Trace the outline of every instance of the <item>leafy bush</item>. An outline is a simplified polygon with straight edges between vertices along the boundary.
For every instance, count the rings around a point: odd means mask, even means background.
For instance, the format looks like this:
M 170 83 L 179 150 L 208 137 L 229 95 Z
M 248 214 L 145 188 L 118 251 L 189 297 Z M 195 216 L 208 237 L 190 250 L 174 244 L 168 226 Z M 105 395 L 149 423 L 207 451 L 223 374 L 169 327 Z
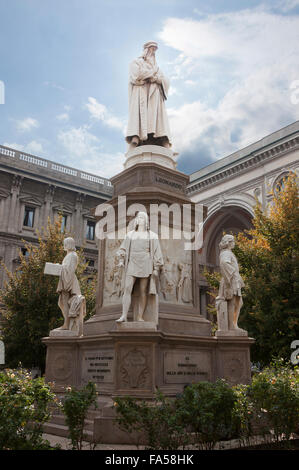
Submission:
M 248 387 L 247 394 L 252 403 L 257 417 L 267 423 L 264 427 L 263 432 L 268 433 L 269 429 L 273 430 L 276 441 L 283 440 L 288 440 L 291 434 L 298 431 L 299 423 L 299 369 L 291 367 L 280 360 L 273 363 L 261 372 L 253 377 L 252 384 Z
M 84 423 L 88 410 L 92 406 L 97 407 L 97 395 L 95 383 L 89 382 L 84 388 L 80 390 L 70 387 L 67 389 L 62 408 L 62 410 L 66 417 L 66 423 L 69 429 L 69 434 L 72 444 L 72 450 L 81 450 L 84 438 Z
M 188 441 L 188 436 L 185 432 L 185 428 L 177 412 L 178 408 L 178 400 L 168 399 L 160 392 L 158 391 L 155 398 L 151 404 L 144 401 L 139 401 L 130 397 L 116 398 L 115 403 L 118 416 L 118 423 L 121 429 L 129 433 L 136 432 L 140 437 L 144 436 L 149 449 L 153 449 L 158 450 L 162 449 L 173 450 L 180 448 L 184 448 Z
M 43 378 L 32 379 L 31 375 L 25 370 L 20 369 L 16 370 L 6 370 L 0 372 L 0 450 L 27 450 L 46 449 L 50 448 L 49 442 L 42 439 L 43 425 L 49 418 L 50 414 L 49 408 L 54 399 L 54 394 L 50 391 L 50 386 L 45 383 Z
M 2 263 L 2 267 L 5 269 L 7 277 L 5 288 L 0 291 L 1 311 L 3 315 L 3 338 L 6 350 L 6 361 L 10 368 L 18 367 L 19 363 L 28 368 L 37 367 L 44 371 L 45 366 L 46 348 L 41 339 L 49 334 L 49 331 L 59 326 L 63 323 L 62 313 L 58 305 L 58 296 L 57 291 L 58 277 L 44 274 L 44 267 L 46 262 L 61 263 L 65 255 L 63 241 L 66 236 L 61 230 L 61 216 L 52 224 L 49 219 L 47 229 L 42 231 L 38 238 L 38 245 L 24 242 L 27 252 L 26 256 L 19 252 L 20 264 L 12 274 Z M 82 294 L 86 299 L 86 307 L 88 314 L 85 319 L 89 318 L 95 311 L 95 296 L 94 281 L 89 282 L 88 278 L 84 272 L 87 266 L 84 262 L 82 249 L 78 252 L 79 262 L 76 273 L 80 284 Z
M 247 385 L 240 384 L 234 386 L 233 389 L 235 393 L 236 399 L 234 409 L 234 419 L 236 436 L 244 446 L 245 445 L 249 444 L 249 438 L 253 435 L 254 429 L 254 407 L 252 402 L 249 397 L 248 392 L 249 386 Z
M 248 445 L 250 437 L 257 433 L 268 437 L 273 432 L 276 441 L 288 440 L 292 433 L 298 433 L 299 427 L 299 370 L 279 360 L 253 376 L 252 385 L 238 385 L 231 387 L 223 380 L 218 380 L 214 383 L 202 382 L 188 386 L 176 399 L 167 399 L 162 393 L 158 393 L 155 399 L 150 403 L 133 399 L 129 397 L 117 398 L 115 403 L 120 427 L 126 432 L 131 433 L 135 432 L 145 438 L 150 449 L 166 449 L 173 450 L 195 444 L 200 449 L 213 449 L 217 441 L 235 438 L 239 439 L 241 445 Z
M 186 428 L 190 430 L 195 436 L 195 444 L 201 449 L 212 449 L 215 445 L 217 441 L 232 438 L 236 428 L 234 410 L 236 399 L 236 395 L 233 389 L 223 380 L 217 380 L 215 383 L 203 382 L 191 385 L 185 388 L 179 403 L 179 408 L 178 412 Z

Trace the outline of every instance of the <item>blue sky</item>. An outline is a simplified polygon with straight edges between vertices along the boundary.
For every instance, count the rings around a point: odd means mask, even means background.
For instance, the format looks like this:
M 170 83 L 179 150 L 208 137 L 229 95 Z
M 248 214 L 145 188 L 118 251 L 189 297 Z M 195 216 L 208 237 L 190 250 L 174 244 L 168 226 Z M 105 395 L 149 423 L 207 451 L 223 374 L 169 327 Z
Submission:
M 122 170 L 126 145 L 124 139 L 128 108 L 128 68 L 130 61 L 141 54 L 143 44 L 150 39 L 158 41 L 157 61 L 164 74 L 170 78 L 171 88 L 167 104 L 174 149 L 179 152 L 178 170 L 190 173 L 255 141 L 272 132 L 299 119 L 299 104 L 291 96 L 295 85 L 299 90 L 299 0 L 246 1 L 160 0 L 0 0 L 0 79 L 5 85 L 5 103 L 0 105 L 0 143 L 23 151 L 107 177 L 111 176 Z

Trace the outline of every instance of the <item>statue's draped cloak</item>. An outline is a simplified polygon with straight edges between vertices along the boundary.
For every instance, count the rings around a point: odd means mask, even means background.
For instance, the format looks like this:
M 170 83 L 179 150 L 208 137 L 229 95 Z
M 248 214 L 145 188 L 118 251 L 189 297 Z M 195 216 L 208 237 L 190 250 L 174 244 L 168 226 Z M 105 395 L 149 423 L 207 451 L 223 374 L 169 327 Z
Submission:
M 150 247 L 149 253 L 152 264 L 152 270 L 156 269 L 157 271 L 163 264 L 163 258 L 158 237 L 155 233 L 151 231 L 147 231 L 149 242 L 149 249 Z M 124 258 L 124 270 L 122 278 L 122 287 L 124 287 L 125 280 L 128 268 L 130 258 L 131 250 L 131 246 L 133 239 L 133 235 L 137 232 L 133 231 L 128 232 L 126 237 L 123 241 L 118 251 L 117 255 Z M 144 277 L 149 277 L 146 273 Z
M 62 263 L 62 268 L 57 289 L 57 291 L 59 294 L 63 293 L 68 294 L 70 298 L 75 295 L 81 295 L 81 292 L 79 283 L 75 273 L 78 263 L 78 257 L 74 250 L 66 255 Z M 62 299 L 60 294 L 58 304 L 62 311 L 64 307 Z
M 232 299 L 234 295 L 241 297 L 241 288 L 244 287 L 244 283 L 239 273 L 239 269 L 237 260 L 233 252 L 229 249 L 225 249 L 220 252 L 220 271 L 222 275 L 219 288 L 219 296 L 227 300 Z
M 129 74 L 129 117 L 126 138 L 127 142 L 130 142 L 133 136 L 138 136 L 141 141 L 147 140 L 150 133 L 155 138 L 167 137 L 171 144 L 171 139 L 168 120 L 165 105 L 169 86 L 169 82 L 156 65 L 151 64 L 142 58 L 138 58 L 131 63 Z M 162 84 L 154 83 L 149 83 L 145 80 L 152 78 L 155 75 Z

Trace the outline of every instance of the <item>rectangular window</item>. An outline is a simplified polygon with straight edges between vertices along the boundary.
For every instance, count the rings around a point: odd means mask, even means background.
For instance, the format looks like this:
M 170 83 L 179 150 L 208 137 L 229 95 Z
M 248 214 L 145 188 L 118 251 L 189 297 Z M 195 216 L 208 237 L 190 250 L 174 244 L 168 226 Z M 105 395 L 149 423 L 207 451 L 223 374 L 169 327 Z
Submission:
M 32 228 L 34 224 L 34 217 L 35 209 L 31 207 L 25 206 L 24 218 L 23 225 L 23 226 L 30 227 Z
M 66 228 L 67 221 L 67 217 L 66 215 L 62 215 L 61 230 L 62 233 L 64 233 Z
M 29 256 L 29 253 L 27 249 L 25 248 L 21 248 L 21 251 L 24 257 L 25 255 L 25 257 Z
M 95 261 L 92 259 L 86 259 L 87 264 L 88 262 L 88 267 L 94 267 L 95 265 Z
M 89 240 L 94 240 L 95 238 L 95 222 L 91 221 L 87 221 L 86 232 L 86 239 Z

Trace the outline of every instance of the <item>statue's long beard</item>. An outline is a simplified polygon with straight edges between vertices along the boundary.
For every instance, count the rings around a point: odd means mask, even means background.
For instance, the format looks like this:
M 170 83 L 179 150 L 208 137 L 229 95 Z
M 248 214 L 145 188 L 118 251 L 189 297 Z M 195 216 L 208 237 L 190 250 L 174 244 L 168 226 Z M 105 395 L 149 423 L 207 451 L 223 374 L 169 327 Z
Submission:
M 149 50 L 148 50 L 146 54 L 144 55 L 144 59 L 153 66 L 155 66 L 156 65 L 155 54 L 151 54 Z

